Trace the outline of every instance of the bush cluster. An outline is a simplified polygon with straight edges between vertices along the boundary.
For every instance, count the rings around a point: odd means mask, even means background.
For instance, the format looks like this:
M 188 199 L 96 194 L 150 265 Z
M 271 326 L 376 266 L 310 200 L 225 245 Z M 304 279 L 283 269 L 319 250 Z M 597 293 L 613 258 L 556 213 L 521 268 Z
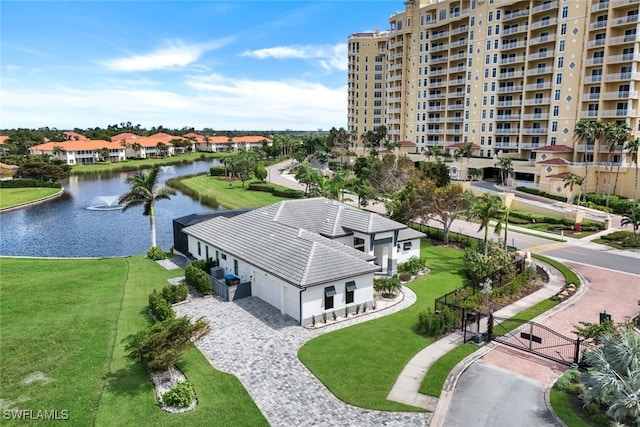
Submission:
M 178 285 L 167 285 L 161 290 L 161 294 L 166 301 L 170 304 L 174 304 L 186 300 L 188 295 L 188 287 L 184 284 L 180 284 Z
M 212 286 L 210 276 L 206 273 L 203 270 L 193 263 L 190 263 L 185 269 L 185 279 L 186 285 L 192 287 L 202 294 L 212 294 Z
M 161 322 L 167 319 L 175 318 L 176 314 L 171 305 L 164 297 L 161 293 L 154 289 L 150 295 L 148 299 L 149 305 L 149 311 L 156 321 Z
M 218 263 L 214 260 L 210 258 L 207 259 L 196 260 L 192 260 L 191 264 L 199 268 L 203 271 L 208 274 L 210 273 L 212 267 L 216 267 Z
M 211 166 L 209 172 L 210 172 L 210 176 L 225 176 L 226 168 L 223 166 Z
M 299 190 L 284 188 L 278 188 L 273 186 L 272 184 L 260 182 L 253 182 L 248 185 L 247 189 L 253 191 L 259 191 L 272 193 L 275 196 L 293 199 L 297 199 L 304 198 L 305 194 L 303 191 Z
M 10 180 L 0 180 L 0 188 L 30 188 L 34 187 L 55 188 L 61 188 L 60 182 L 46 182 L 38 180 L 32 179 L 12 179 Z
M 411 274 L 415 274 L 422 270 L 426 268 L 426 260 L 415 256 L 412 256 L 408 261 L 404 263 L 398 264 L 398 272 L 406 272 Z
M 173 407 L 184 408 L 188 407 L 192 404 L 195 399 L 195 393 L 192 387 L 188 381 L 182 381 L 184 382 L 179 382 L 172 388 L 166 392 L 162 396 L 162 400 L 165 405 Z
M 452 329 L 457 325 L 457 317 L 453 311 L 445 307 L 444 309 L 435 312 L 429 308 L 425 311 L 420 312 L 418 316 L 418 324 L 415 326 L 416 332 L 426 337 L 437 337 L 446 333 Z
M 161 248 L 157 246 L 153 246 L 148 249 L 146 256 L 154 261 L 166 259 L 167 258 L 166 254 Z
M 530 194 L 537 195 L 555 200 L 562 201 L 566 201 L 567 199 L 566 197 L 562 196 L 555 195 L 538 190 L 539 189 L 524 187 L 516 187 L 516 190 Z

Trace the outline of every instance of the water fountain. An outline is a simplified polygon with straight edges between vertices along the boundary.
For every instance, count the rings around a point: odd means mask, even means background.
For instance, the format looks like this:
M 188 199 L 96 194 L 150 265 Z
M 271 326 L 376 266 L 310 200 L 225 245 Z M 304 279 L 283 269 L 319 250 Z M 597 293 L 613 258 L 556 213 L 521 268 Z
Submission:
M 94 203 L 97 203 L 87 207 L 86 209 L 91 210 L 103 211 L 120 210 L 124 208 L 124 206 L 119 204 L 118 203 L 119 196 L 99 196 L 94 199 Z

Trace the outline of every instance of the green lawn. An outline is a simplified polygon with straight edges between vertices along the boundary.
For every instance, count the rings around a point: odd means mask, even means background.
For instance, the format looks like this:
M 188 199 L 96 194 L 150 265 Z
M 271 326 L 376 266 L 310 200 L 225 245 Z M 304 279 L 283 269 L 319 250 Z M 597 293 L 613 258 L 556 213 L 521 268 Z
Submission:
M 214 197 L 221 206 L 230 209 L 235 209 L 264 206 L 288 199 L 276 196 L 267 192 L 245 190 L 250 181 L 245 182 L 245 188 L 242 188 L 242 181 L 228 181 L 221 177 L 206 175 L 200 175 L 182 180 L 183 184 L 197 191 L 201 196 Z
M 220 158 L 229 155 L 229 153 L 198 153 L 181 154 L 176 156 L 164 158 L 140 159 L 132 159 L 120 162 L 102 163 L 96 163 L 88 165 L 77 165 L 72 167 L 71 174 L 81 174 L 103 172 L 110 172 L 133 171 L 143 169 L 148 169 L 156 165 L 169 165 L 185 163 L 190 163 L 204 158 L 210 160 L 216 158 Z
M 429 369 L 421 385 L 419 392 L 425 394 L 436 397 L 440 397 L 441 392 L 445 382 L 451 370 L 460 362 L 475 351 L 479 349 L 478 345 L 470 343 L 466 343 L 458 346 L 451 351 L 439 358 Z
M 183 275 L 183 270 L 168 271 L 144 257 L 106 259 L 66 260 L 0 258 L 2 273 L 2 298 L 0 302 L 0 321 L 2 328 L 0 339 L 0 392 L 3 409 L 67 410 L 72 425 L 118 426 L 123 425 L 199 425 L 267 425 L 266 421 L 236 377 L 215 370 L 197 349 L 191 349 L 180 365 L 195 388 L 199 401 L 199 408 L 187 414 L 173 415 L 161 411 L 157 405 L 152 386 L 141 366 L 125 359 L 122 339 L 149 324 L 145 308 L 150 290 L 165 286 L 167 278 Z M 29 378 L 43 378 L 47 380 L 28 383 Z
M 306 343 L 299 351 L 299 358 L 338 398 L 352 405 L 373 409 L 393 411 L 420 411 L 422 409 L 390 401 L 385 399 L 401 371 L 412 357 L 433 341 L 417 334 L 412 330 L 418 319 L 418 313 L 428 308 L 432 308 L 436 298 L 460 286 L 463 280 L 461 275 L 463 251 L 458 249 L 433 246 L 423 241 L 422 245 L 422 256 L 426 258 L 431 272 L 411 282 L 408 286 L 417 294 L 417 303 L 397 313 L 320 336 Z
M 551 387 L 549 398 L 551 406 L 556 414 L 567 426 L 574 427 L 596 427 L 600 425 L 591 421 L 589 415 L 582 408 L 582 404 L 576 395 L 570 394 L 564 391 L 557 390 L 556 388 Z
M 60 188 L 47 188 L 37 187 L 31 188 L 4 188 L 0 189 L 0 208 L 5 208 L 14 206 L 38 200 L 42 198 L 50 196 L 60 191 Z

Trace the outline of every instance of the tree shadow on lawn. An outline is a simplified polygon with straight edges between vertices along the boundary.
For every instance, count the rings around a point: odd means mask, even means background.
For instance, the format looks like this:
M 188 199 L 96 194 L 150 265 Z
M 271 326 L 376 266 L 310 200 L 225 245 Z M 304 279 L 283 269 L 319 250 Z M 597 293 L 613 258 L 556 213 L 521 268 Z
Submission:
M 146 393 L 153 388 L 151 383 L 143 368 L 137 363 L 129 363 L 127 366 L 116 371 L 107 373 L 103 378 L 107 390 L 117 395 L 134 396 L 138 395 L 142 393 Z

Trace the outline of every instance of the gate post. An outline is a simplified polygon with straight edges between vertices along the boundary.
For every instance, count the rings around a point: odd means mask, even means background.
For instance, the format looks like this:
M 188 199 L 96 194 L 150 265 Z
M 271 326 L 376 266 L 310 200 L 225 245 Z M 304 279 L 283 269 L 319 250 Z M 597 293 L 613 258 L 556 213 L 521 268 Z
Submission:
M 494 312 L 490 311 L 488 319 L 487 330 L 487 337 L 486 342 L 489 343 L 491 342 L 493 333 L 493 326 L 494 320 L 493 313 Z
M 574 359 L 573 361 L 576 366 L 578 365 L 580 361 L 579 359 L 581 340 L 579 336 L 578 337 L 576 341 L 575 348 Z

